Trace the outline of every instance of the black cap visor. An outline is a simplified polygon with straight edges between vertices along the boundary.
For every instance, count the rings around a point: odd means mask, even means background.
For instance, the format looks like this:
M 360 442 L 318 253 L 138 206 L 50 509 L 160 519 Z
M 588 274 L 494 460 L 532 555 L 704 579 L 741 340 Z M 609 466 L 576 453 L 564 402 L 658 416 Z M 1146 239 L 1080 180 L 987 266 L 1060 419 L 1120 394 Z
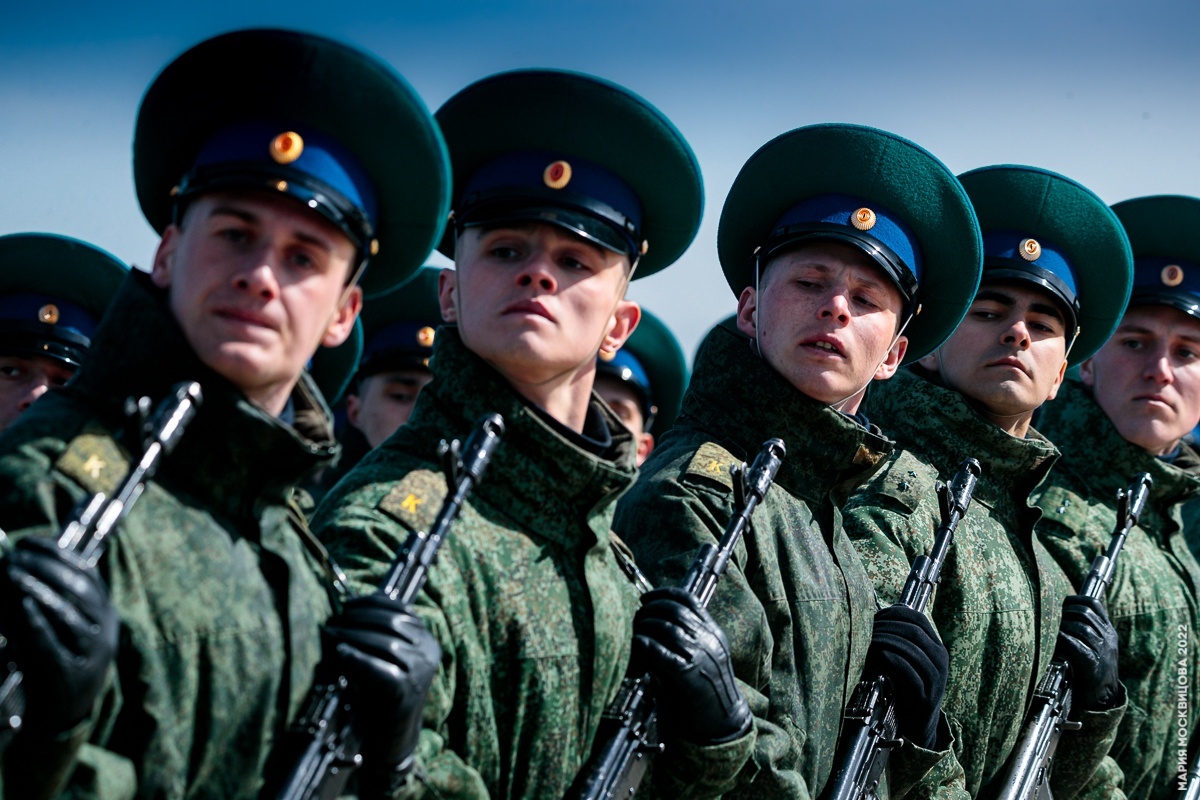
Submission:
M 1031 264 L 1012 266 L 1008 262 L 985 259 L 985 264 L 982 283 L 1006 281 L 1030 283 L 1050 294 L 1064 314 L 1068 329 L 1068 339 L 1073 339 L 1075 330 L 1079 324 L 1079 302 L 1077 298 L 1056 274 Z
M 68 329 L 44 323 L 7 321 L 0 323 L 0 356 L 27 358 L 40 357 L 50 358 L 77 367 L 81 364 L 91 341 L 81 334 Z
M 592 199 L 580 197 L 570 198 L 576 202 L 564 203 L 564 197 L 546 198 L 535 196 L 515 196 L 500 191 L 496 197 L 476 196 L 467 200 L 457 220 L 458 227 L 494 226 L 512 222 L 542 222 L 560 227 L 576 234 L 593 243 L 634 260 L 640 248 L 635 242 L 636 232 L 624 216 L 610 206 Z

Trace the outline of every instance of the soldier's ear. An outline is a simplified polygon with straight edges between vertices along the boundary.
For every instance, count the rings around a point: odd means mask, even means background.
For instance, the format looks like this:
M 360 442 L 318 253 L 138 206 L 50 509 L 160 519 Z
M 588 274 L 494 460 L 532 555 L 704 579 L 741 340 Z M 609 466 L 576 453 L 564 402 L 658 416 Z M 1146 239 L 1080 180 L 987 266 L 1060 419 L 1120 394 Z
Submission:
M 1067 369 L 1067 361 L 1064 359 L 1055 381 L 1049 391 L 1046 401 L 1054 400 L 1057 395 L 1059 389 L 1065 377 Z
M 747 286 L 739 296 L 736 320 L 738 329 L 747 336 L 755 339 L 758 322 L 757 317 L 757 292 L 754 287 Z
M 439 275 L 438 283 L 440 311 L 444 321 L 450 323 L 457 323 L 457 274 L 456 270 L 443 269 Z
M 625 343 L 636 328 L 641 318 L 641 308 L 635 301 L 620 300 L 614 310 L 611 320 L 612 324 L 609 331 L 602 341 L 600 350 L 609 353 L 616 353 Z
M 1089 358 L 1080 364 L 1079 369 L 1080 378 L 1085 387 L 1094 388 L 1095 373 L 1094 368 L 1093 359 Z
M 151 269 L 151 280 L 158 287 L 164 289 L 170 286 L 176 250 L 178 246 L 179 238 L 181 232 L 179 227 L 173 223 L 166 228 L 160 241 L 154 257 Z

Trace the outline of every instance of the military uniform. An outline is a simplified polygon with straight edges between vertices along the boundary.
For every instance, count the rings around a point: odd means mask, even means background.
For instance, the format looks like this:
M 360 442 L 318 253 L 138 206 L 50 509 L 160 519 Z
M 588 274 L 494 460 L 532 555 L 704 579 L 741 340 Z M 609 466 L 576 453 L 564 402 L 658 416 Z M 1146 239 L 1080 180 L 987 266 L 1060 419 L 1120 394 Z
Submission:
M 174 381 L 200 379 L 205 391 L 204 407 L 110 543 L 99 568 L 122 619 L 121 645 L 112 682 L 90 719 L 60 744 L 66 749 L 83 744 L 69 786 L 78 797 L 255 797 L 270 743 L 304 697 L 320 652 L 318 626 L 331 614 L 330 576 L 298 510 L 290 502 L 290 487 L 299 477 L 329 461 L 335 450 L 328 414 L 311 383 L 301 383 L 293 396 L 297 423 L 289 427 L 261 411 L 195 359 L 158 291 L 140 272 L 131 276 L 114 302 L 111 316 L 96 334 L 90 356 L 69 387 L 41 399 L 0 440 L 0 486 L 5 528 L 13 538 L 58 532 L 79 499 L 99 491 L 111 492 L 136 456 L 127 449 L 122 408 L 128 396 L 165 397 Z M 15 769 L 39 771 L 67 757 L 44 750 L 20 757 L 16 742 L 8 755 L 9 791 Z
M 1172 464 L 1123 439 L 1083 386 L 1071 380 L 1057 399 L 1047 405 L 1039 423 L 1041 431 L 1055 440 L 1063 453 L 1062 463 L 1034 496 L 1044 515 L 1037 528 L 1042 543 L 1076 585 L 1082 585 L 1094 558 L 1107 550 L 1116 521 L 1116 494 L 1142 472 L 1149 472 L 1153 482 L 1144 512 L 1126 540 L 1105 598 L 1106 607 L 1120 637 L 1120 672 L 1130 703 L 1110 753 L 1125 776 L 1124 789 L 1129 797 L 1152 798 L 1174 794 L 1180 744 L 1176 735 L 1181 723 L 1191 732 L 1198 717 L 1196 706 L 1189 703 L 1184 720 L 1179 720 L 1179 694 L 1195 698 L 1200 674 L 1200 647 L 1196 636 L 1200 567 L 1184 541 L 1178 507 L 1200 490 L 1200 457 L 1186 445 Z M 1188 676 L 1187 684 L 1181 688 L 1179 674 Z
M 51 744 L 14 742 L 7 751 L 6 786 L 11 795 L 23 792 L 12 778 L 37 780 L 40 790 L 68 778 L 71 796 L 254 798 L 261 787 L 268 753 L 309 690 L 324 634 L 369 665 L 350 614 L 322 629 L 332 610 L 333 571 L 292 498 L 297 480 L 330 461 L 336 452 L 326 403 L 300 366 L 281 382 L 296 381 L 278 417 L 246 396 L 258 375 L 235 379 L 202 359 L 191 336 L 197 327 L 219 343 L 246 341 L 219 325 L 204 327 L 176 308 L 216 313 L 205 298 L 175 296 L 162 287 L 182 271 L 211 265 L 177 246 L 170 267 L 128 276 L 72 385 L 34 408 L 0 438 L 0 524 L 15 538 L 58 532 L 80 497 L 115 487 L 141 452 L 129 439 L 142 436 L 123 415 L 127 398 L 145 395 L 156 403 L 176 381 L 199 381 L 205 400 L 177 446 L 108 543 L 99 567 L 120 617 L 121 631 L 111 682 L 89 718 Z M 368 290 L 385 291 L 420 267 L 438 237 L 447 212 L 449 181 L 444 145 L 427 109 L 401 78 L 372 56 L 324 38 L 276 29 L 226 33 L 191 48 L 160 72 L 142 100 L 135 131 L 134 172 L 143 213 L 160 234 L 182 220 L 189 202 L 215 193 L 230 199 L 232 218 L 295 214 L 340 248 L 343 235 L 354 258 L 330 256 L 329 270 L 348 265 Z M 277 319 L 278 303 L 265 311 L 238 293 L 251 285 L 242 273 L 222 301 L 258 315 L 259 327 Z M 402 763 L 376 763 L 385 777 L 403 776 Z M 300 298 L 296 314 L 320 307 L 319 298 Z M 274 248 L 283 237 L 255 229 Z M 347 296 L 327 298 L 343 313 Z
M 866 480 L 891 449 L 892 442 L 798 392 L 752 353 L 747 339 L 718 326 L 701 347 L 679 421 L 657 446 L 634 489 L 620 502 L 614 527 L 630 541 L 638 561 L 656 584 L 676 584 L 682 579 L 701 545 L 717 541 L 735 509 L 730 467 L 752 458 L 766 440 L 777 436 L 786 442 L 789 452 L 714 596 L 711 609 L 730 639 L 735 669 L 756 719 L 756 749 L 730 796 L 773 798 L 816 797 L 830 779 L 843 710 L 859 678 L 871 635 L 876 603 L 870 582 L 842 529 L 838 506 L 853 487 Z M 914 784 L 961 780 L 961 771 L 950 753 L 908 748 L 892 762 L 891 788 L 896 797 Z
M 914 557 L 929 551 L 940 517 L 931 474 L 949 483 L 964 458 L 975 457 L 983 465 L 972 502 L 959 527 L 931 605 L 931 615 L 951 656 L 950 676 L 944 701 L 971 796 L 996 793 L 1023 723 L 1030 697 L 1054 656 L 1064 597 L 1073 593 L 1072 584 L 1032 532 L 1041 512 L 1030 506 L 1029 495 L 1043 481 L 1059 454 L 1052 444 L 1030 427 L 1024 439 L 1015 437 L 974 409 L 961 392 L 941 386 L 933 375 L 913 369 L 871 389 L 863 409 L 902 448 L 887 467 L 845 507 L 846 528 L 883 598 L 897 598 Z M 986 167 L 960 176 L 978 214 L 984 242 L 984 280 L 1030 285 L 1061 303 L 1070 358 L 1084 360 L 1106 340 L 1122 314 L 1133 274 L 1127 240 L 1109 209 L 1089 191 L 1065 177 L 1032 167 Z M 1106 755 L 1124 711 L 1123 690 L 1109 710 L 1082 713 L 1083 729 L 1065 734 L 1055 756 L 1051 783 L 1056 797 L 1072 797 L 1092 775 L 1108 796 L 1119 796 L 1120 772 Z
M 891 441 L 805 394 L 757 355 L 753 340 L 718 325 L 702 345 L 676 426 L 652 453 L 634 490 L 618 506 L 617 528 L 655 583 L 677 583 L 702 544 L 718 540 L 734 509 L 730 465 L 751 459 L 768 438 L 782 438 L 788 454 L 712 601 L 713 614 L 730 637 L 736 673 L 755 716 L 756 748 L 730 796 L 778 798 L 817 797 L 831 782 L 843 710 L 863 672 L 877 608 L 870 581 L 845 536 L 838 507 L 856 485 L 865 481 L 891 450 Z M 930 154 L 893 134 L 855 125 L 817 125 L 783 134 L 759 150 L 742 169 L 723 208 L 718 244 L 724 273 L 734 296 L 753 285 L 767 255 L 806 240 L 843 242 L 863 249 L 897 287 L 910 314 L 925 300 L 931 309 L 909 325 L 916 351 L 927 352 L 950 333 L 976 289 L 980 250 L 974 216 L 952 174 Z M 914 745 L 897 750 L 889 760 L 891 796 L 963 796 L 961 769 L 948 749 L 926 750 Z
M 499 412 L 507 422 L 505 438 L 440 554 L 417 610 L 441 641 L 446 659 L 427 706 L 421 751 L 421 796 L 541 798 L 561 796 L 588 754 L 600 714 L 615 695 L 628 662 L 630 625 L 639 594 L 617 563 L 609 530 L 613 504 L 634 479 L 631 436 L 602 405 L 594 401 L 589 413 L 595 429 L 612 431 L 611 442 L 602 454 L 590 453 L 560 427 L 523 402 L 499 375 L 461 345 L 453 328 L 443 328 L 435 346 L 434 380 L 423 390 L 411 421 L 363 461 L 323 502 L 314 525 L 357 589 L 374 588 L 409 531 L 428 527 L 446 491 L 435 457 L 438 439 L 461 436 L 486 412 Z M 707 753 L 703 759 L 658 762 L 656 772 L 673 774 L 680 785 L 704 779 L 706 762 L 725 753 Z M 746 738 L 725 747 L 736 757 Z
M 933 481 L 950 481 L 964 458 L 974 457 L 984 465 L 972 501 L 951 546 L 929 611 L 951 656 L 950 678 L 944 702 L 971 797 L 992 792 L 1021 731 L 1029 696 L 1049 664 L 1059 626 L 1062 598 L 1073 591 L 1071 582 L 1031 532 L 1040 513 L 1027 502 L 1031 491 L 1042 482 L 1058 455 L 1052 444 L 1036 433 L 1025 439 L 1014 438 L 970 408 L 962 396 L 912 372 L 902 371 L 890 381 L 873 387 L 864 406 L 868 417 L 881 421 L 903 450 L 844 509 L 846 529 L 884 603 L 898 599 L 914 558 L 929 552 L 940 517 Z M 1082 731 L 1065 733 L 1055 761 L 1055 797 L 1067 795 L 1058 788 L 1082 785 L 1112 742 L 1123 708 L 1086 715 Z

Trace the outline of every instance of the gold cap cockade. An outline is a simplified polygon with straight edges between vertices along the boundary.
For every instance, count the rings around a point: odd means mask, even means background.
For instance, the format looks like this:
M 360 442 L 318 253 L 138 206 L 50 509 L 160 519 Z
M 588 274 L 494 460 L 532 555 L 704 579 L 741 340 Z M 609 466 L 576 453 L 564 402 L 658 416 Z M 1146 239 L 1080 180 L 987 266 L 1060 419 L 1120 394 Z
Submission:
M 50 324 L 57 324 L 60 318 L 60 311 L 58 307 L 51 302 L 40 307 L 38 311 L 38 320 L 43 323 Z
M 421 327 L 417 332 L 416 337 L 417 343 L 423 347 L 432 347 L 434 343 L 436 332 L 434 328 L 429 326 Z
M 1040 256 L 1042 252 L 1042 248 L 1039 242 L 1032 238 L 1026 238 L 1021 241 L 1018 247 L 1018 251 L 1022 259 L 1031 262 L 1036 261 Z
M 570 181 L 572 176 L 572 169 L 569 163 L 562 160 L 558 160 L 548 165 L 545 169 L 543 175 L 543 180 L 546 185 L 553 189 L 562 189 L 566 187 Z
M 863 207 L 856 210 L 851 216 L 850 222 L 858 231 L 867 231 L 872 229 L 877 223 L 877 214 L 870 208 Z
M 1184 279 L 1184 272 L 1181 266 L 1174 264 L 1169 264 L 1164 266 L 1161 272 L 1161 279 L 1163 284 L 1170 287 L 1174 287 L 1180 285 Z
M 289 131 L 278 134 L 270 143 L 270 155 L 278 164 L 289 164 L 297 160 L 301 155 L 304 149 L 303 137 L 294 132 Z

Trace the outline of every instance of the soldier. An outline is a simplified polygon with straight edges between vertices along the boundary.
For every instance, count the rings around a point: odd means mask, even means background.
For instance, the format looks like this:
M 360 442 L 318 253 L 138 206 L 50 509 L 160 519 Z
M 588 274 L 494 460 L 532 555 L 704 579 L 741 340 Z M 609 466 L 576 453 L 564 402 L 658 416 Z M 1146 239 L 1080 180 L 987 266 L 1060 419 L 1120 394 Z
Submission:
M 1129 237 L 1134 257 L 1134 285 L 1128 308 L 1115 333 L 1094 356 L 1080 364 L 1080 381 L 1066 380 L 1058 397 L 1044 408 L 1038 429 L 1055 443 L 1063 457 L 1035 497 L 1044 515 L 1037 527 L 1041 541 L 1076 586 L 1082 585 L 1094 557 L 1107 549 L 1116 520 L 1117 493 L 1144 471 L 1154 480 L 1145 509 L 1119 557 L 1105 603 L 1120 640 L 1119 673 L 1128 693 L 1128 708 L 1110 753 L 1124 774 L 1124 794 L 1146 799 L 1173 797 L 1188 747 L 1177 731 L 1195 729 L 1200 671 L 1200 643 L 1196 638 L 1200 598 L 1200 567 L 1184 539 L 1179 508 L 1200 489 L 1200 456 L 1182 440 L 1200 417 L 1200 198 L 1158 196 L 1131 200 L 1112 206 Z
M 623 298 L 630 277 L 652 274 L 674 262 L 695 236 L 702 205 L 701 174 L 688 144 L 660 111 L 623 88 L 587 75 L 547 70 L 506 72 L 474 83 L 451 98 L 436 114 L 448 143 L 456 176 L 453 235 L 441 248 L 455 257 L 456 270 L 442 272 L 441 308 L 448 325 L 439 332 L 430 366 L 434 374 L 407 423 L 339 483 L 317 511 L 316 529 L 359 587 L 377 582 L 409 532 L 427 527 L 446 490 L 435 461 L 437 440 L 464 430 L 488 411 L 506 419 L 506 436 L 443 548 L 417 608 L 442 644 L 444 659 L 429 698 L 418 773 L 430 793 L 445 797 L 560 798 L 587 757 L 602 713 L 614 697 L 627 667 L 638 594 L 627 573 L 632 564 L 609 531 L 613 505 L 635 476 L 633 435 L 591 392 L 597 354 L 617 352 L 638 323 L 639 307 Z M 722 635 L 703 608 L 669 593 L 650 595 L 637 616 L 633 656 L 660 681 L 667 750 L 656 763 L 655 781 L 664 795 L 719 794 L 745 759 L 752 741 L 746 705 L 734 686 Z
M 656 439 L 670 429 L 677 415 L 687 380 L 687 366 L 681 348 L 670 330 L 656 317 L 643 309 L 638 326 L 625 346 L 610 356 L 599 358 L 596 367 L 595 392 L 635 435 L 638 466 L 642 464 L 654 447 Z
M 129 269 L 111 255 L 85 242 L 53 234 L 23 233 L 0 237 L 0 370 L 0 432 L 7 428 L 18 416 L 49 389 L 64 386 L 81 363 L 102 314 Z
M 353 385 L 346 398 L 347 423 L 367 446 L 358 456 L 377 446 L 408 420 L 419 392 L 432 378 L 428 363 L 433 351 L 437 328 L 442 322 L 438 292 L 440 269 L 426 266 L 400 288 L 365 303 L 362 317 L 364 329 L 364 351 Z M 354 464 L 348 463 L 345 472 Z
M 403 80 L 373 56 L 324 38 L 286 31 L 249 30 L 217 36 L 185 52 L 160 73 L 143 98 L 135 130 L 134 169 L 141 210 L 162 237 L 149 274 L 135 272 L 124 282 L 72 384 L 40 401 L 6 432 L 0 452 L 0 523 L 32 557 L 58 558 L 38 534 L 57 534 L 78 499 L 98 491 L 110 493 L 140 449 L 122 410 L 128 396 L 160 398 L 179 380 L 200 381 L 205 399 L 197 416 L 108 546 L 98 568 L 120 617 L 119 649 L 98 702 L 55 709 L 53 722 L 11 743 L 4 782 L 12 797 L 50 795 L 66 781 L 73 796 L 252 798 L 259 790 L 269 749 L 305 697 L 322 650 L 371 703 L 360 705 L 366 739 L 360 796 L 386 796 L 403 780 L 415 745 L 423 694 L 438 659 L 437 644 L 414 617 L 375 597 L 349 600 L 332 620 L 334 572 L 291 498 L 294 482 L 335 454 L 328 412 L 303 368 L 319 345 L 336 346 L 350 334 L 364 291 L 386 290 L 418 268 L 439 236 L 448 206 L 448 165 L 442 140 L 426 108 Z
M 847 530 L 882 598 L 898 598 L 913 559 L 929 550 L 939 518 L 934 486 L 920 466 L 930 464 L 942 480 L 950 480 L 964 457 L 978 458 L 983 468 L 971 504 L 960 525 L 932 605 L 932 617 L 950 653 L 950 675 L 944 701 L 971 796 L 993 796 L 1021 729 L 1031 694 L 1056 652 L 1071 662 L 1076 693 L 1073 714 L 1084 727 L 1065 736 L 1058 749 L 1053 776 L 1055 798 L 1072 797 L 1102 761 L 1124 709 L 1124 694 L 1115 675 L 1115 634 L 1100 605 L 1072 596 L 1070 582 L 1031 533 L 1038 514 L 1027 500 L 1057 458 L 1055 447 L 1029 425 L 1034 411 L 1056 393 L 1070 358 L 1077 363 L 1093 353 L 1114 329 L 1127 297 L 1132 266 L 1127 241 L 1114 215 L 1095 195 L 1075 182 L 1046 170 L 1011 166 L 982 168 L 959 176 L 979 216 L 984 246 L 983 283 L 963 322 L 943 346 L 871 393 L 864 405 L 868 413 L 904 448 L 844 510 Z M 1120 771 L 1102 773 L 1105 782 L 1114 782 Z M 1069 635 L 1058 635 L 1062 620 Z
M 731 796 L 761 798 L 817 797 L 830 780 L 843 710 L 863 670 L 883 670 L 896 684 L 902 735 L 911 742 L 892 757 L 891 796 L 902 796 L 917 783 L 961 797 L 962 769 L 955 763 L 939 708 L 947 654 L 923 615 L 898 607 L 877 612 L 871 585 L 842 529 L 838 507 L 852 487 L 870 476 L 892 445 L 855 412 L 869 382 L 890 377 L 904 359 L 926 354 L 954 329 L 977 285 L 981 252 L 974 213 L 952 173 L 927 151 L 893 134 L 855 125 L 818 125 L 790 131 L 765 145 L 742 167 L 722 211 L 718 241 L 722 269 L 738 301 L 737 334 L 718 325 L 700 348 L 680 419 L 648 459 L 636 487 L 619 503 L 616 525 L 653 581 L 667 585 L 681 580 L 698 547 L 719 537 L 734 505 L 730 466 L 749 459 L 771 436 L 784 439 L 788 455 L 712 602 L 712 612 L 729 636 L 737 678 L 754 714 L 756 747 Z

